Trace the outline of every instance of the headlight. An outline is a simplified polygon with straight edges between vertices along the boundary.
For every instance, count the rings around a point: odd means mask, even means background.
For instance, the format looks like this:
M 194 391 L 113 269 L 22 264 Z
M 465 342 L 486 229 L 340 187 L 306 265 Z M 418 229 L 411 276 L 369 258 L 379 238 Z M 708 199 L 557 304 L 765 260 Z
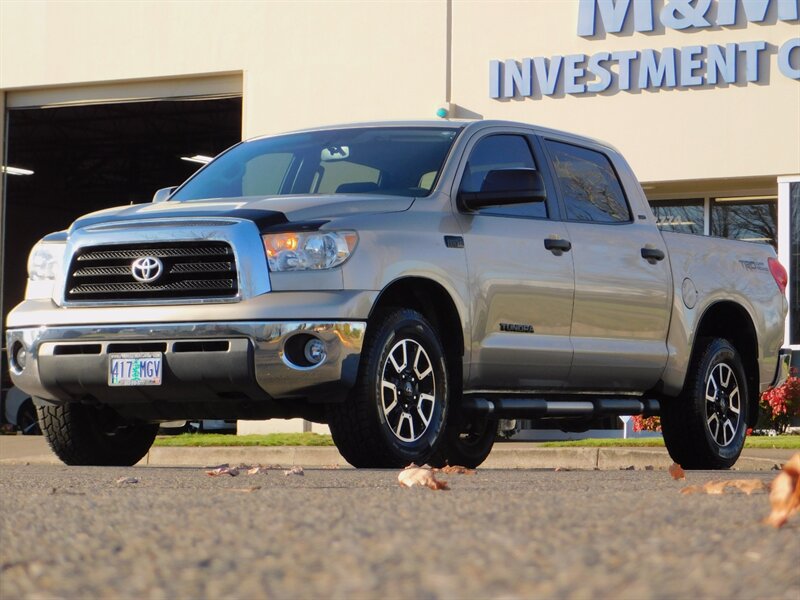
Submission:
M 354 250 L 358 240 L 357 233 L 350 231 L 317 231 L 313 232 L 296 232 L 262 235 L 270 271 L 274 272 L 289 271 L 329 269 L 340 265 L 346 261 Z
M 28 264 L 28 276 L 31 281 L 54 280 L 57 274 L 61 269 L 65 248 L 65 244 L 56 242 L 39 242 L 34 247 L 29 255 Z

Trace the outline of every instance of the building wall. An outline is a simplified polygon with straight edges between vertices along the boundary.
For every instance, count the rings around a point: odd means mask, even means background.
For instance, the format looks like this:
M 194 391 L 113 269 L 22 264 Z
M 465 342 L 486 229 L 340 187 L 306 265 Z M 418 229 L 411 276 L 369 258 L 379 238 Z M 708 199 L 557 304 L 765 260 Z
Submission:
M 656 31 L 635 33 L 631 17 L 619 35 L 599 31 L 594 38 L 577 36 L 579 0 L 483 1 L 283 2 L 31 2 L 7 0 L 0 4 L 0 88 L 11 92 L 48 86 L 62 88 L 100 82 L 186 78 L 205 74 L 242 73 L 244 137 L 328 123 L 391 118 L 427 118 L 448 101 L 456 105 L 450 114 L 521 120 L 575 131 L 605 139 L 623 150 L 642 181 L 669 181 L 782 175 L 800 172 L 800 83 L 783 75 L 777 68 L 775 51 L 786 41 L 800 35 L 800 22 L 776 20 L 777 3 L 795 0 L 773 0 L 764 23 L 746 23 L 741 7 L 737 25 L 678 31 L 661 27 L 658 14 L 672 0 L 654 0 Z M 767 41 L 760 82 L 651 91 L 608 91 L 593 95 L 556 94 L 539 98 L 492 99 L 489 95 L 489 65 L 492 60 L 647 49 L 756 41 Z M 793 55 L 795 67 L 800 66 L 799 49 Z
M 642 181 L 656 181 L 776 175 L 799 172 L 800 158 L 800 82 L 788 78 L 779 72 L 774 54 L 769 56 L 769 74 L 756 84 L 630 92 L 610 90 L 596 95 L 557 95 L 550 97 L 501 100 L 490 99 L 488 91 L 489 61 L 532 57 L 665 48 L 765 40 L 771 52 L 800 33 L 800 23 L 776 21 L 773 25 L 746 23 L 742 9 L 737 28 L 711 28 L 677 31 L 658 27 L 659 15 L 655 15 L 656 33 L 634 33 L 631 13 L 620 36 L 601 32 L 594 39 L 577 36 L 578 1 L 542 0 L 532 2 L 455 2 L 453 6 L 453 100 L 486 117 L 499 116 L 572 130 L 609 141 L 623 152 Z M 775 0 L 767 21 L 776 20 Z M 795 51 L 795 65 L 800 67 L 800 51 Z M 653 2 L 656 14 L 665 2 Z
M 43 86 L 67 86 L 92 82 L 181 77 L 202 74 L 242 72 L 244 81 L 244 133 L 245 137 L 340 121 L 431 116 L 444 96 L 446 6 L 445 2 L 416 3 L 394 2 L 39 2 L 0 2 L 0 88 L 15 89 Z

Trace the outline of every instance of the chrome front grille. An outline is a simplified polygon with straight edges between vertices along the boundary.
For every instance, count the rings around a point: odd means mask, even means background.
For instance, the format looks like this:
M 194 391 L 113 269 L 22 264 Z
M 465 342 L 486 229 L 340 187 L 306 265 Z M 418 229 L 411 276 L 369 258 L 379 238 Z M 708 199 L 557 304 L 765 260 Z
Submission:
M 186 298 L 213 299 L 234 298 L 238 292 L 237 264 L 231 246 L 227 242 L 204 241 L 200 242 L 167 242 L 85 247 L 78 250 L 72 258 L 66 284 L 66 301 L 92 301 L 167 300 Z M 160 275 L 151 282 L 138 281 L 134 276 L 133 264 L 138 258 L 155 257 L 162 265 Z

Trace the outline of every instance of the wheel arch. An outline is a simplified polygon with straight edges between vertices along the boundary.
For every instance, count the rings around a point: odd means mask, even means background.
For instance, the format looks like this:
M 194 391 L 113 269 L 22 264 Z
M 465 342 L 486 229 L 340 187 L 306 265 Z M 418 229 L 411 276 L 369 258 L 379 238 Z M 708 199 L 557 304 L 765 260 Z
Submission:
M 441 283 L 425 277 L 413 276 L 405 276 L 394 280 L 381 291 L 372 308 L 369 317 L 370 322 L 378 312 L 391 307 L 401 307 L 416 310 L 426 318 L 437 332 L 444 347 L 446 358 L 451 375 L 451 386 L 457 386 L 456 392 L 460 391 L 463 381 L 463 358 L 465 353 L 464 320 L 451 294 Z
M 697 352 L 702 351 L 698 346 L 698 340 L 711 337 L 726 339 L 735 347 L 741 358 L 747 380 L 748 398 L 748 425 L 754 425 L 758 416 L 759 390 L 758 337 L 754 322 L 748 310 L 736 301 L 722 300 L 709 305 L 705 310 L 699 320 L 692 344 L 692 362 Z

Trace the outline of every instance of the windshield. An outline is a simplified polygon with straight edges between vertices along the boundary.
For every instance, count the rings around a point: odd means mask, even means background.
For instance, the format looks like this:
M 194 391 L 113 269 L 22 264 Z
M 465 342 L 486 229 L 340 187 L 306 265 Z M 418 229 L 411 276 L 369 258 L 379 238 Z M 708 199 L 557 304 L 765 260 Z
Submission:
M 170 200 L 195 200 L 199 199 L 302 194 L 378 194 L 411 197 L 427 196 L 432 188 L 449 150 L 459 130 L 455 128 L 413 128 L 385 127 L 381 128 L 355 128 L 291 134 L 245 142 L 234 147 L 206 166 L 180 188 Z

